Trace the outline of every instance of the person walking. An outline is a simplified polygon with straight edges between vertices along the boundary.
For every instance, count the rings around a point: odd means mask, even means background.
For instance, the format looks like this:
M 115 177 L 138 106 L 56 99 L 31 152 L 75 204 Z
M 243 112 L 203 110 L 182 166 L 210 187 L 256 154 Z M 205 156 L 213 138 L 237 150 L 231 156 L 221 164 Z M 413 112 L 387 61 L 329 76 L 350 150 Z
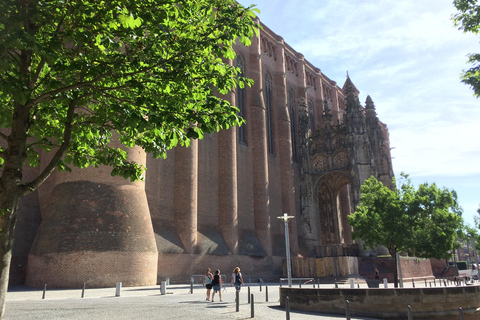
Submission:
M 244 284 L 241 272 L 239 267 L 236 267 L 233 271 L 231 281 L 231 286 L 235 286 L 236 291 L 239 292 L 241 288 Z
M 213 292 L 211 301 L 214 302 L 214 297 L 216 292 L 218 292 L 219 297 L 219 301 L 222 302 L 221 292 L 222 284 L 222 280 L 220 276 L 220 271 L 221 270 L 217 269 L 213 278 L 212 284 L 213 288 Z
M 210 301 L 210 296 L 212 287 L 213 275 L 210 268 L 207 268 L 206 272 L 204 275 L 203 284 L 206 288 L 207 290 L 206 301 Z

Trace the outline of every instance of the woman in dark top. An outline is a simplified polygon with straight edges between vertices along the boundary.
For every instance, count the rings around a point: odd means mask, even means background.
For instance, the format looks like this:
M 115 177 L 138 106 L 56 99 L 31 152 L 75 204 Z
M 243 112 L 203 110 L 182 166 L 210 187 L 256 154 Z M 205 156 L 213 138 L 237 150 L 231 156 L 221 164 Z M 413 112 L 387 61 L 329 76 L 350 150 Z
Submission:
M 212 284 L 213 288 L 212 300 L 210 301 L 214 302 L 214 297 L 216 292 L 218 292 L 219 296 L 220 302 L 222 301 L 221 294 L 222 281 L 220 275 L 220 271 L 221 270 L 217 269 L 213 278 Z

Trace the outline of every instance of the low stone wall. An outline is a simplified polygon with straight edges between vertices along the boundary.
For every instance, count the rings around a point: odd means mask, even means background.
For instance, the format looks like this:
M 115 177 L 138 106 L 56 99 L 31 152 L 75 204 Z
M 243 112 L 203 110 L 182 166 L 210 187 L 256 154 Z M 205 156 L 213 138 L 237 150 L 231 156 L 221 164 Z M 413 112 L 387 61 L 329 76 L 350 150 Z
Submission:
M 406 319 L 408 315 L 408 306 L 410 305 L 414 319 L 457 319 L 459 314 L 459 308 L 463 308 L 464 319 L 478 319 L 480 314 L 475 312 L 480 306 L 480 285 L 471 285 L 461 287 L 413 288 L 390 288 L 368 289 L 323 289 L 301 288 L 290 288 L 284 287 L 280 288 L 280 305 L 285 308 L 285 297 L 289 297 L 290 309 L 330 314 L 338 314 L 345 315 L 346 300 L 349 300 L 350 315 L 357 316 L 390 319 Z

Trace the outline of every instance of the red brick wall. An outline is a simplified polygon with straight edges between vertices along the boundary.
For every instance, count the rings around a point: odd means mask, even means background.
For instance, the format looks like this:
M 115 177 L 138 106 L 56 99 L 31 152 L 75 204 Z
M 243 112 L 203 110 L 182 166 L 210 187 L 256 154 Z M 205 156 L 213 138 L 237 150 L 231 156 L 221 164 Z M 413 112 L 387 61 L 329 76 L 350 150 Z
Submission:
M 29 263 L 27 271 L 27 278 L 26 285 L 33 287 L 43 287 L 46 283 L 48 287 L 59 288 L 82 288 L 84 283 L 90 288 L 99 287 L 114 287 L 117 282 L 122 282 L 122 286 L 143 286 L 156 284 L 157 268 L 156 262 L 157 258 L 157 254 L 150 252 L 137 253 L 133 252 L 73 252 L 71 253 L 61 253 L 47 254 L 39 256 L 29 255 Z
M 364 257 L 359 260 L 359 271 L 360 275 L 367 279 L 374 279 L 375 272 L 375 268 L 377 268 L 380 274 L 380 279 L 387 278 L 390 283 L 394 281 L 393 275 L 395 266 L 393 259 L 389 257 L 381 258 L 374 258 Z M 402 275 L 404 280 L 417 277 L 432 277 L 433 275 L 432 268 L 428 259 L 423 259 L 407 257 L 400 257 L 401 261 Z
M 227 280 L 230 281 L 230 275 L 235 267 L 240 267 L 245 282 L 250 278 L 253 282 L 257 282 L 259 277 L 266 281 L 279 281 L 279 278 L 283 276 L 281 273 L 282 267 L 282 257 L 273 257 L 257 258 L 246 256 L 234 255 L 230 256 L 202 255 L 176 254 L 164 254 L 159 256 L 158 261 L 158 283 L 169 277 L 171 283 L 189 283 L 191 275 L 200 275 L 205 273 L 206 268 L 210 268 L 214 271 L 219 268 L 222 274 L 227 275 Z

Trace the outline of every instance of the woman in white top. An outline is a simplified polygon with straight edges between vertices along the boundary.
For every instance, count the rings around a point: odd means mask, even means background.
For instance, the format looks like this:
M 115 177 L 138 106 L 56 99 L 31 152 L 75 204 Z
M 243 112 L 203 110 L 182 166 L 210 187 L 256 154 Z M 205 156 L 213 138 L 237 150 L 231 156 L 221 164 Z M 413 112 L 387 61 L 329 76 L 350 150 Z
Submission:
M 207 294 L 206 301 L 210 301 L 210 295 L 212 287 L 213 274 L 211 273 L 211 269 L 209 268 L 208 267 L 204 276 L 203 284 L 206 288 L 207 290 Z
M 244 285 L 244 284 L 241 272 L 239 267 L 237 267 L 233 270 L 231 282 L 231 286 L 235 286 L 236 291 L 240 291 L 242 285 Z

